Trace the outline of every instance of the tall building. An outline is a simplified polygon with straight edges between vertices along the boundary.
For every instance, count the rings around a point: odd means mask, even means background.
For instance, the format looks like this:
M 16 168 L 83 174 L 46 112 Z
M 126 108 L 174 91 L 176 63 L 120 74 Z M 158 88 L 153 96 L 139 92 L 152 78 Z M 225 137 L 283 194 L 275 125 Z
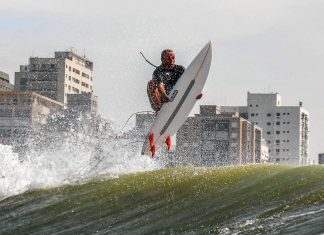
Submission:
M 221 113 L 219 108 L 214 105 L 204 105 L 200 107 L 200 113 L 194 117 L 188 117 L 186 121 L 176 134 L 176 164 L 182 165 L 203 166 L 222 166 L 264 162 L 265 158 L 261 159 L 262 138 L 262 129 L 256 125 L 239 116 L 237 112 L 229 113 Z
M 8 74 L 1 71 L 0 72 L 0 92 L 3 91 L 1 92 L 5 91 L 4 92 L 8 91 L 12 91 L 14 87 L 11 83 L 10 85 L 9 79 L 9 75 Z
M 302 107 L 302 103 L 300 102 L 299 106 L 282 106 L 281 96 L 277 93 L 264 94 L 260 93 L 247 93 L 247 106 L 237 107 L 225 106 L 221 107 L 222 111 L 237 110 L 239 107 L 243 112 L 248 114 L 248 120 L 253 123 L 259 126 L 263 129 L 263 136 L 266 141 L 269 148 L 269 161 L 275 163 L 283 163 L 301 165 L 308 165 L 310 161 L 308 153 L 309 131 L 309 112 Z
M 71 51 L 65 51 L 63 52 L 55 52 L 54 58 L 46 58 L 30 57 L 28 65 L 20 65 L 20 71 L 15 73 L 15 90 L 22 91 L 33 91 L 49 98 L 63 103 L 65 109 L 67 106 L 67 94 L 77 94 L 92 93 L 93 89 L 92 85 L 93 81 L 93 62 L 88 59 L 84 56 L 81 56 Z

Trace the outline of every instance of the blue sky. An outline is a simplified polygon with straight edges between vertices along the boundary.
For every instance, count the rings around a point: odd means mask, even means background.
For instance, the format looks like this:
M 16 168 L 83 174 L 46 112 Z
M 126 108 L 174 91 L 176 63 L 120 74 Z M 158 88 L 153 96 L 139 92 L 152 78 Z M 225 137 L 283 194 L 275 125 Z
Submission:
M 104 116 L 122 124 L 133 112 L 151 109 L 146 96 L 146 82 L 151 78 L 152 68 L 143 61 L 139 54 L 140 50 L 153 62 L 158 64 L 161 50 L 167 48 L 175 49 L 177 55 L 177 62 L 186 66 L 209 39 L 213 42 L 214 56 L 209 78 L 205 86 L 204 97 L 198 104 L 234 105 L 245 105 L 247 92 L 278 92 L 282 97 L 283 105 L 291 106 L 303 101 L 305 108 L 311 113 L 310 153 L 314 157 L 320 152 L 324 152 L 323 140 L 324 132 L 323 88 L 324 60 L 324 2 L 319 0 L 166 0 L 162 1 L 138 0 L 95 0 L 91 1 L 63 0 L 0 0 L 0 70 L 9 73 L 13 82 L 15 72 L 19 70 L 19 65 L 28 63 L 29 56 L 50 57 L 54 55 L 54 51 L 64 50 L 74 47 L 81 55 L 85 51 L 87 56 L 94 61 L 95 70 L 94 83 L 95 92 L 99 97 L 99 111 Z

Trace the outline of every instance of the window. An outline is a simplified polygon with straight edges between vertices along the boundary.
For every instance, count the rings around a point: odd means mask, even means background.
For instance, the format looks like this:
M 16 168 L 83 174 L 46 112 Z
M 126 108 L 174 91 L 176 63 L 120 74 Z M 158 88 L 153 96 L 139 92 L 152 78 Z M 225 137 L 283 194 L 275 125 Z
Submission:
M 69 81 L 71 81 L 71 76 L 69 76 Z
M 276 122 L 276 125 L 280 125 L 280 122 Z
M 12 115 L 12 110 L 6 109 L 0 109 L 0 117 L 11 117 Z
M 290 124 L 290 122 L 287 122 L 287 124 Z
M 280 151 L 280 149 L 276 149 L 276 152 L 279 153 Z
M 287 115 L 290 115 L 290 113 L 287 113 Z
M 283 113 L 283 115 L 286 115 L 286 113 Z
M 78 83 L 76 84 L 80 84 L 80 80 L 73 77 L 72 78 L 73 82 Z
M 280 131 L 276 131 L 276 134 L 280 134 Z
M 287 133 L 290 133 L 290 131 L 287 131 Z
M 258 104 L 255 106 L 258 107 Z
M 271 141 L 267 141 L 268 144 L 271 144 Z
M 251 113 L 252 118 L 254 116 L 256 115 L 253 113 Z
M 258 116 L 258 113 L 256 113 L 256 116 Z
M 30 110 L 15 110 L 14 117 L 30 117 Z
M 270 126 L 271 124 L 271 122 L 267 122 L 267 125 Z
M 271 117 L 271 113 L 267 113 L 267 116 L 270 117 Z
M 80 71 L 74 68 L 73 67 L 73 72 L 74 72 L 79 75 L 80 75 Z
M 0 129 L 0 137 L 10 137 L 11 135 L 11 130 L 9 129 Z
M 252 107 L 252 104 L 248 105 L 251 107 Z
M 286 141 L 289 142 L 289 140 Z
M 269 131 L 268 130 L 267 135 L 270 135 L 272 133 Z
M 280 144 L 280 140 L 276 140 L 276 144 Z
M 280 117 L 280 113 L 276 113 L 277 118 L 279 115 Z
M 88 79 L 89 79 L 89 75 L 86 74 L 82 72 L 82 77 L 84 77 Z
M 69 71 L 71 71 L 71 67 L 69 65 Z

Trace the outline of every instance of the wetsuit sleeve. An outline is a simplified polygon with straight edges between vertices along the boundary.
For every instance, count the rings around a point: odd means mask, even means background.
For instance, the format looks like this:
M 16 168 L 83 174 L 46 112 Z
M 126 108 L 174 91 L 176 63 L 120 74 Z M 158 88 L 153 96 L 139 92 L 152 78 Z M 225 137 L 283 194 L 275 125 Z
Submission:
M 155 69 L 152 76 L 152 80 L 153 80 L 156 86 L 157 86 L 162 82 L 161 79 L 160 72 L 158 68 L 156 69 Z
M 180 76 L 184 73 L 185 69 L 185 67 L 180 65 L 179 68 L 179 72 Z

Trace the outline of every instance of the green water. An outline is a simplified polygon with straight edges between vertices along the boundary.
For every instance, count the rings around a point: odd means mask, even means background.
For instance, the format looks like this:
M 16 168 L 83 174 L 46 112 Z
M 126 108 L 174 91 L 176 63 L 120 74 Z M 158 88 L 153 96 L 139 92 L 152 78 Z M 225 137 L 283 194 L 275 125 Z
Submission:
M 317 234 L 324 233 L 324 167 L 319 166 L 295 167 L 276 165 L 253 165 L 240 167 L 222 168 L 171 168 L 149 172 L 125 175 L 118 178 L 109 180 L 97 179 L 82 185 L 68 186 L 45 190 L 38 190 L 11 197 L 0 201 L 0 234 L 234 234 Z

